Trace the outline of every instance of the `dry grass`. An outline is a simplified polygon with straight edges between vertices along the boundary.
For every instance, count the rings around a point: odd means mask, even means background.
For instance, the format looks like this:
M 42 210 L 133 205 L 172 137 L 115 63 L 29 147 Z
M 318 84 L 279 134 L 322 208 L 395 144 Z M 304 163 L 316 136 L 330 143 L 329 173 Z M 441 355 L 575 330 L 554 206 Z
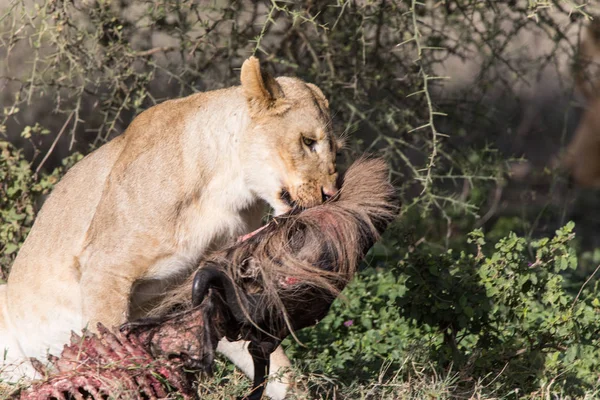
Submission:
M 300 371 L 294 370 L 295 387 L 288 397 L 291 400 L 321 399 L 340 400 L 416 400 L 430 399 L 447 400 L 453 399 L 480 400 L 520 399 L 533 400 L 569 400 L 576 399 L 553 391 L 551 383 L 543 386 L 533 393 L 525 394 L 515 389 L 507 395 L 499 396 L 489 392 L 486 387 L 476 382 L 461 382 L 457 373 L 451 372 L 445 375 L 440 375 L 430 366 L 417 365 L 407 359 L 403 366 L 388 378 L 383 378 L 391 374 L 384 368 L 376 378 L 369 382 L 344 384 L 324 375 L 314 373 L 304 374 Z M 230 364 L 222 359 L 216 359 L 214 376 L 210 379 L 200 382 L 198 390 L 199 397 L 204 400 L 228 400 L 245 394 L 249 391 L 251 383 L 239 370 L 232 371 Z M 18 392 L 19 386 L 0 383 L 0 400 L 8 400 Z M 600 390 L 588 392 L 577 399 L 590 400 L 599 398 Z

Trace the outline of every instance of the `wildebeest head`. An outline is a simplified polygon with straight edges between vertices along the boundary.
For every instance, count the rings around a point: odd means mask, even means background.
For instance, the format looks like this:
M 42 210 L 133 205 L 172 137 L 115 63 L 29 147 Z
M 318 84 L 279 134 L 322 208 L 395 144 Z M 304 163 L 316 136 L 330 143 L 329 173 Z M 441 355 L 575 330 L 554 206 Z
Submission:
M 156 311 L 160 313 L 182 304 L 198 307 L 204 300 L 217 301 L 224 305 L 226 322 L 220 331 L 230 340 L 249 340 L 251 354 L 264 360 L 286 336 L 298 329 L 313 325 L 325 316 L 334 300 L 354 275 L 361 260 L 398 213 L 399 207 L 395 191 L 388 178 L 388 168 L 382 159 L 361 159 L 353 164 L 342 177 L 337 195 L 321 205 L 303 210 L 294 210 L 273 220 L 262 230 L 248 239 L 211 255 L 203 260 L 195 275 L 174 291 Z

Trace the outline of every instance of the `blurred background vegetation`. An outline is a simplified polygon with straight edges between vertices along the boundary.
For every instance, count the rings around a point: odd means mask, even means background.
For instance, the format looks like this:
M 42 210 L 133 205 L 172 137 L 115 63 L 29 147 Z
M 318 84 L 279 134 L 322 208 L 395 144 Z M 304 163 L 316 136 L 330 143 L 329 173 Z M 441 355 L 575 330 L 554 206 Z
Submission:
M 4 280 L 43 200 L 63 174 L 80 158 L 123 132 L 136 114 L 166 99 L 239 84 L 239 69 L 244 59 L 255 53 L 275 75 L 293 75 L 317 84 L 329 98 L 337 133 L 347 138 L 348 145 L 339 156 L 343 166 L 365 152 L 384 156 L 392 167 L 392 176 L 404 203 L 402 215 L 369 256 L 362 272 L 322 324 L 300 333 L 303 345 L 290 341 L 286 344 L 300 376 L 300 397 L 331 398 L 592 398 L 599 396 L 599 310 L 596 274 L 600 259 L 600 196 L 596 188 L 573 185 L 555 162 L 573 136 L 588 103 L 575 84 L 580 45 L 599 5 L 581 0 L 468 0 L 206 1 L 0 0 L 0 221 L 0 281 Z M 212 392 L 218 397 L 222 387 L 243 391 L 228 367 L 221 365 Z

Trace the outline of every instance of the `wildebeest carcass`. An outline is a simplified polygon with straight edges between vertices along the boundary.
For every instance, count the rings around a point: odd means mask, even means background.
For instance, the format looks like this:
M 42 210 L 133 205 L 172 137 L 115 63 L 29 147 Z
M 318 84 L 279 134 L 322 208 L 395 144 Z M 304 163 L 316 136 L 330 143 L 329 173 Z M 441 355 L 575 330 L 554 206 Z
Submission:
M 265 378 L 268 374 L 268 357 L 285 337 L 297 330 L 314 324 L 325 316 L 334 300 L 354 275 L 360 261 L 397 214 L 399 207 L 393 186 L 389 183 L 387 166 L 381 159 L 361 159 L 353 164 L 341 179 L 339 193 L 322 205 L 304 210 L 297 209 L 275 218 L 255 235 L 228 248 L 214 253 L 202 261 L 197 272 L 183 284 L 167 294 L 164 301 L 153 312 L 153 318 L 127 324 L 114 334 L 100 327 L 100 334 L 75 337 L 59 358 L 51 360 L 55 371 L 20 395 L 25 399 L 106 398 L 120 398 L 116 388 L 136 389 L 135 396 L 130 390 L 124 398 L 164 398 L 172 389 L 185 398 L 195 396 L 192 381 L 194 377 L 183 369 L 210 373 L 218 340 L 225 337 L 231 340 L 248 340 L 255 367 L 255 377 L 249 399 L 257 399 L 262 396 Z

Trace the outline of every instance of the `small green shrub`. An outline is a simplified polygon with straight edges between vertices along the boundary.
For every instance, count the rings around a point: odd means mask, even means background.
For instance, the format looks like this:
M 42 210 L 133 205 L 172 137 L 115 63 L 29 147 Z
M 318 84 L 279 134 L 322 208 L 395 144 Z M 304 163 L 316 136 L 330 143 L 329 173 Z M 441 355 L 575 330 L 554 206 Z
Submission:
M 475 248 L 457 253 L 452 251 L 440 252 L 426 245 L 416 247 L 388 240 L 371 258 L 372 267 L 366 269 L 344 292 L 348 300 L 336 302 L 327 318 L 314 329 L 300 332 L 300 339 L 307 347 L 291 344 L 291 350 L 303 363 L 304 368 L 350 382 L 375 380 L 385 365 L 389 374 L 394 374 L 408 359 L 425 364 L 433 363 L 441 374 L 457 371 L 464 386 L 484 382 L 490 392 L 507 393 L 517 389 L 519 393 L 530 394 L 550 383 L 555 391 L 569 395 L 580 395 L 596 386 L 600 352 L 596 337 L 600 327 L 597 314 L 600 310 L 600 301 L 590 286 L 572 294 L 564 285 L 562 273 L 577 266 L 577 259 L 570 242 L 574 239 L 573 224 L 569 223 L 552 237 L 530 242 L 512 233 L 492 246 L 486 243 L 483 233 L 478 230 L 470 233 L 468 241 Z M 400 258 L 398 263 L 388 262 Z
M 33 174 L 30 162 L 24 157 L 22 149 L 18 149 L 6 141 L 0 141 L 0 283 L 6 280 L 9 269 L 33 223 L 38 207 L 66 170 L 82 157 L 78 152 L 64 159 L 61 167 L 57 168 L 50 174 L 43 174 L 38 177 Z
M 2 188 L 0 192 L 0 280 L 5 280 L 8 269 L 32 223 L 35 215 L 34 208 L 34 198 L 39 193 L 33 182 L 30 165 L 24 158 L 21 151 L 14 148 L 8 142 L 0 141 L 0 184 Z

